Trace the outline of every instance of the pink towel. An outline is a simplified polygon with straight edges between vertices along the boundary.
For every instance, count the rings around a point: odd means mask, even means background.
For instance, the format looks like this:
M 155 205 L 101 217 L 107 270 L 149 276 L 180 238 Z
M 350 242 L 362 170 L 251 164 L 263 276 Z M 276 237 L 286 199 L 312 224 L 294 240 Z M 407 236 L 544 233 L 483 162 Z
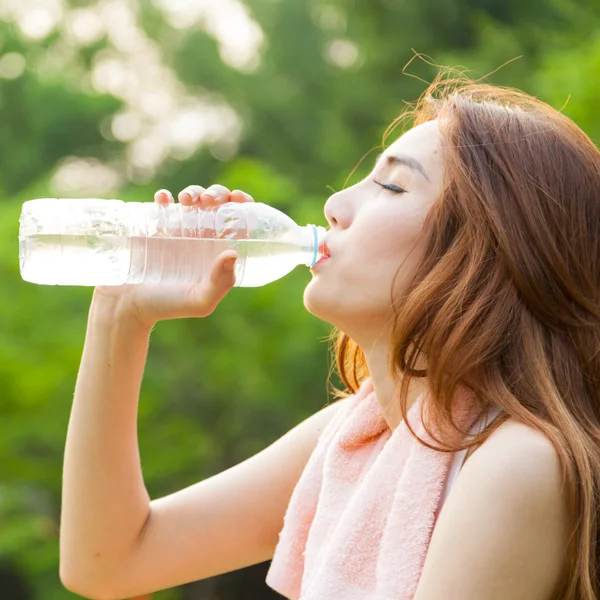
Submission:
M 393 432 L 383 417 L 371 380 L 367 378 L 355 395 L 343 401 L 345 405 L 325 429 L 294 490 L 285 517 L 279 540 L 266 580 L 269 586 L 291 600 L 409 600 L 414 596 L 430 541 L 438 505 L 453 454 L 428 449 L 413 438 L 403 421 Z M 476 404 L 470 388 L 462 387 L 457 390 L 453 411 L 456 423 L 467 431 L 477 417 Z M 422 394 L 410 409 L 408 418 L 415 431 L 425 440 L 432 441 L 422 427 L 421 409 L 426 407 L 427 394 Z

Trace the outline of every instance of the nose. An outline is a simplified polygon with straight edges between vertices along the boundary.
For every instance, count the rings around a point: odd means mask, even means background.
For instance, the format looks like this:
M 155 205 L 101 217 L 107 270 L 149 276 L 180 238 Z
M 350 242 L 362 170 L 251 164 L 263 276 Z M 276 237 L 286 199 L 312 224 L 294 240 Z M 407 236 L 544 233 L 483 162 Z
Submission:
M 349 190 L 347 189 L 335 193 L 326 201 L 324 208 L 324 214 L 331 227 L 340 226 L 344 228 L 348 227 L 350 219 L 349 203 L 345 197 Z

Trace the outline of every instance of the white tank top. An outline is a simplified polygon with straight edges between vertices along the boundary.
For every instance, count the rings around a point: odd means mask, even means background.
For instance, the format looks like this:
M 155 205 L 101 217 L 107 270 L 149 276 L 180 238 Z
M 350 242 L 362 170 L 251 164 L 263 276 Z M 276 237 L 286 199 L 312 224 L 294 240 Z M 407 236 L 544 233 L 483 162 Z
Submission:
M 454 454 L 441 496 L 435 516 L 436 519 L 454 484 L 465 461 L 469 449 L 465 449 L 454 453 Z M 497 416 L 502 410 L 496 407 L 490 407 L 487 413 L 478 419 L 471 428 L 469 433 L 474 436 L 480 434 Z

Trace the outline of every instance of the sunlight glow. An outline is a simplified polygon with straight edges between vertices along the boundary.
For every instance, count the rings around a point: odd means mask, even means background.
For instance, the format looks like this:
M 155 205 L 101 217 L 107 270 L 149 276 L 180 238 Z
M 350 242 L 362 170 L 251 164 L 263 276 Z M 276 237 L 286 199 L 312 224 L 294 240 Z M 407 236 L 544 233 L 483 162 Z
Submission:
M 22 75 L 26 66 L 26 61 L 22 54 L 14 52 L 10 52 L 0 57 L 0 78 L 11 80 L 16 79 Z
M 327 60 L 339 68 L 346 69 L 355 65 L 359 57 L 359 50 L 355 43 L 349 40 L 343 39 L 338 39 L 331 42 L 327 47 L 325 53 Z
M 67 14 L 63 27 L 65 38 L 71 43 L 80 46 L 85 46 L 90 45 L 98 41 L 106 31 L 103 23 L 98 14 L 98 12 L 88 8 L 89 9 L 79 9 L 73 10 Z
M 0 19 L 14 22 L 24 37 L 30 40 L 41 40 L 46 38 L 56 27 L 64 16 L 64 8 L 62 0 L 2 0 L 0 10 Z
M 82 7 L 70 8 L 65 0 L 0 0 L 0 21 L 13 23 L 24 38 L 42 40 L 55 33 L 42 51 L 26 64 L 23 55 L 13 52 L 0 57 L 0 78 L 11 79 L 19 77 L 28 65 L 37 77 L 51 81 L 57 78 L 90 94 L 107 94 L 121 101 L 122 107 L 98 126 L 103 137 L 124 143 L 124 164 L 112 166 L 77 157 L 70 157 L 57 168 L 53 182 L 58 189 L 83 194 L 82 189 L 110 190 L 125 176 L 137 182 L 149 181 L 166 160 L 186 160 L 204 145 L 216 156 L 224 160 L 237 152 L 243 124 L 239 116 L 223 97 L 198 88 L 191 90 L 182 83 L 168 64 L 168 48 L 148 37 L 140 23 L 140 4 L 138 0 L 93 0 Z M 222 61 L 236 70 L 251 71 L 259 66 L 264 43 L 263 32 L 241 0 L 151 0 L 167 22 L 184 36 L 184 29 L 201 28 L 217 42 Z M 92 54 L 89 69 L 80 50 L 105 38 L 106 42 Z
M 136 138 L 140 134 L 142 127 L 142 121 L 138 113 L 127 109 L 126 111 L 118 113 L 113 117 L 111 124 L 111 134 L 119 141 L 124 142 L 128 142 Z
M 224 63 L 238 70 L 249 72 L 254 71 L 260 64 L 261 51 L 263 46 L 264 36 L 262 29 L 252 18 L 248 9 L 240 0 L 220 0 L 216 2 L 212 0 L 152 0 L 154 5 L 163 12 L 171 25 L 178 29 L 187 29 L 200 26 L 212 37 L 218 42 L 220 55 Z
M 342 33 L 346 31 L 347 25 L 347 18 L 344 10 L 340 7 L 332 5 L 317 5 L 312 11 L 312 18 L 314 23 L 322 29 L 326 31 L 333 31 Z
M 116 191 L 122 183 L 122 179 L 117 170 L 93 158 L 72 157 L 65 158 L 54 174 L 51 184 L 54 194 L 73 196 L 77 195 L 92 196 L 96 195 L 100 197 L 108 195 Z

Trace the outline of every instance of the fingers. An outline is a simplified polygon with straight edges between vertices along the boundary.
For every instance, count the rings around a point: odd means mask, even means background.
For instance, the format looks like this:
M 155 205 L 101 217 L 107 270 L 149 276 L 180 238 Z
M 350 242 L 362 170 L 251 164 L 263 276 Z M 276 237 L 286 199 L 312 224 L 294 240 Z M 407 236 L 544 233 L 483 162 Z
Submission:
M 189 206 L 196 206 L 201 208 L 214 209 L 226 202 L 254 202 L 252 196 L 240 190 L 231 191 L 225 186 L 219 184 L 215 184 L 207 188 L 197 185 L 192 185 L 185 188 L 178 193 L 178 200 L 182 205 Z M 155 201 L 162 204 L 169 204 L 175 202 L 172 195 L 167 189 L 161 189 L 156 192 L 154 196 Z
M 201 195 L 206 191 L 204 187 L 197 185 L 191 185 L 182 190 L 178 195 L 178 199 L 180 203 L 189 206 L 199 206 Z
M 222 185 L 214 184 L 207 189 L 202 195 L 201 199 L 204 205 L 210 208 L 214 208 L 230 200 L 230 195 L 231 193 L 229 189 Z
M 233 190 L 230 195 L 230 201 L 237 202 L 254 202 L 254 199 L 248 194 L 240 190 Z
M 173 196 L 169 191 L 165 189 L 161 189 L 156 192 L 154 196 L 155 201 L 160 204 L 169 204 L 174 202 Z

